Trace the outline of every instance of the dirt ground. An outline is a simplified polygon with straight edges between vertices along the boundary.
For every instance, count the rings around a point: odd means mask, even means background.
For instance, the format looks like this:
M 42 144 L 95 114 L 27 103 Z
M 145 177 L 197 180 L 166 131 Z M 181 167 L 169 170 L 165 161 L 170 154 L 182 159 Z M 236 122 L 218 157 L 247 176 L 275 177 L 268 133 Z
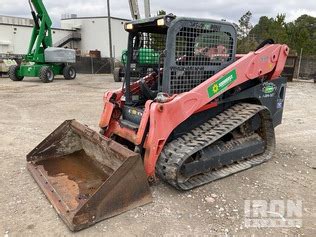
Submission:
M 80 75 L 74 82 L 57 79 L 52 84 L 43 84 L 37 79 L 26 79 L 21 82 L 13 82 L 8 79 L 0 78 L 0 202 L 0 235 L 7 236 L 125 236 L 155 236 L 159 235 L 176 236 L 316 236 L 316 125 L 316 84 L 308 82 L 295 82 L 288 84 L 283 124 L 276 128 L 277 146 L 274 159 L 262 165 L 201 187 L 188 192 L 180 192 L 163 183 L 159 183 L 151 188 L 154 198 L 153 203 L 101 222 L 87 229 L 74 234 L 67 229 L 26 169 L 25 155 L 30 151 L 64 120 L 74 118 L 96 129 L 102 108 L 102 97 L 105 90 L 121 87 L 120 83 L 114 83 L 109 75 Z M 246 200 L 287 200 L 302 201 L 302 224 L 291 228 L 246 228 L 244 204 Z

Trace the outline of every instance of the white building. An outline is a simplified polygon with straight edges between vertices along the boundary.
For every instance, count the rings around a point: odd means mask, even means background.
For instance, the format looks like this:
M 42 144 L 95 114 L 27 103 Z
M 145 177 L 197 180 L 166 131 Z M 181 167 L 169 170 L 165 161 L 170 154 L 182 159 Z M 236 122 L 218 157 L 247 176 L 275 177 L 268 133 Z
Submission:
M 28 49 L 29 43 L 31 36 L 33 25 L 34 23 L 32 19 L 24 18 L 12 17 L 4 16 L 0 16 L 0 54 L 26 54 Z M 64 38 L 69 34 L 73 33 L 73 30 L 66 29 L 68 30 L 53 28 L 52 30 L 53 38 L 53 42 L 57 42 Z
M 53 39 L 53 43 L 56 47 L 61 45 L 80 50 L 82 55 L 88 55 L 90 50 L 97 50 L 101 51 L 101 57 L 109 57 L 109 41 L 107 17 L 77 17 L 73 14 L 68 18 L 64 17 L 61 21 L 61 28 L 52 28 Z M 0 16 L 0 54 L 25 54 L 27 51 L 32 31 L 33 23 L 33 19 L 3 16 Z M 127 48 L 127 41 L 128 35 L 124 28 L 124 23 L 129 20 L 118 18 L 111 18 L 112 35 L 113 53 L 115 57 L 119 59 L 122 51 Z
M 72 18 L 65 18 L 61 20 L 61 27 L 64 29 L 78 29 L 81 34 L 81 39 L 78 43 L 82 54 L 88 54 L 90 50 L 97 50 L 101 51 L 101 57 L 109 57 L 109 42 L 108 25 L 108 21 L 107 17 L 77 17 L 72 15 Z M 123 50 L 127 48 L 128 35 L 124 28 L 124 23 L 128 21 L 127 19 L 111 17 L 111 26 L 112 38 L 113 56 L 119 59 L 121 54 Z

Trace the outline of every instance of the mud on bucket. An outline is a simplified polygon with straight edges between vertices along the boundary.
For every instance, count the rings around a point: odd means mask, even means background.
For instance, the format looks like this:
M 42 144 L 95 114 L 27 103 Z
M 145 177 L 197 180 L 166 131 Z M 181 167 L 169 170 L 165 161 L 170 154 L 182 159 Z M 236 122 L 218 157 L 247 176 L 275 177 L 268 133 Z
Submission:
M 27 156 L 27 166 L 30 172 L 58 213 L 68 226 L 72 230 L 76 231 L 87 227 L 101 220 L 114 216 L 131 209 L 151 202 L 152 198 L 144 169 L 140 155 L 130 150 L 116 142 L 106 137 L 102 137 L 96 132 L 74 120 L 68 120 L 63 123 L 34 149 Z

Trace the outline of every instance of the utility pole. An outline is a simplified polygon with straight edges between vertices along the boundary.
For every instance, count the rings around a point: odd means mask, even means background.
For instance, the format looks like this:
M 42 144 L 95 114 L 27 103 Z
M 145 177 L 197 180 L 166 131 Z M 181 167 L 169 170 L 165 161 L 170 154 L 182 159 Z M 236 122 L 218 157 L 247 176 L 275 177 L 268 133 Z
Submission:
M 107 5 L 108 21 L 108 27 L 109 41 L 109 45 L 110 61 L 110 67 L 111 73 L 113 73 L 114 67 L 113 53 L 112 48 L 112 37 L 111 26 L 111 22 L 110 5 L 110 0 L 107 0 Z
M 299 77 L 301 65 L 302 56 L 303 48 L 301 48 L 300 54 L 298 67 L 297 74 L 297 79 L 299 79 Z
M 149 18 L 151 16 L 150 11 L 150 0 L 144 0 L 144 4 L 145 14 L 145 18 Z
M 134 20 L 140 19 L 141 18 L 138 4 L 138 0 L 129 0 L 129 4 L 132 18 Z

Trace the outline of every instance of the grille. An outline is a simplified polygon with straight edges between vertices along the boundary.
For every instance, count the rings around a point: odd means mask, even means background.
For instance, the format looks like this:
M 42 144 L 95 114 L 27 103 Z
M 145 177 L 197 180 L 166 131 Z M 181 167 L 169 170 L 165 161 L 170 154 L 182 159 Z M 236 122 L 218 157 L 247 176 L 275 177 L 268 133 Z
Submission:
M 212 28 L 208 29 L 204 24 L 197 24 L 190 27 L 182 27 L 176 35 L 175 52 L 175 65 L 170 68 L 171 73 L 170 76 L 170 93 L 180 93 L 188 91 L 200 84 L 212 76 L 217 72 L 223 68 L 223 65 L 227 65 L 232 59 L 234 47 L 234 41 L 229 32 L 222 31 Z
M 135 81 L 141 78 L 154 71 L 158 72 L 160 67 L 163 67 L 164 57 L 163 53 L 165 49 L 166 41 L 166 35 L 164 34 L 150 33 L 146 33 L 138 33 L 133 39 L 133 52 L 131 62 L 131 81 Z

